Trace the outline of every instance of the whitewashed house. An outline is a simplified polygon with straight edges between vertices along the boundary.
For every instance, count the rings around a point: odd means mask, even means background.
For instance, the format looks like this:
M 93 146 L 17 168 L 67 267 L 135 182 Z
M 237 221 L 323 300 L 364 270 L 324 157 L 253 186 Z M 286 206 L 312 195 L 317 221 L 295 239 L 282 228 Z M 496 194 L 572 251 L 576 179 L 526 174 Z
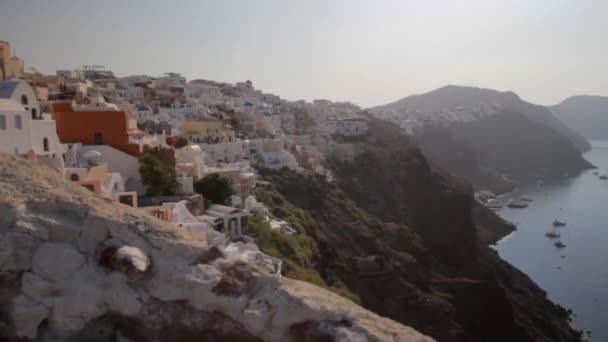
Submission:
M 29 84 L 22 80 L 13 79 L 6 81 L 0 82 L 0 151 L 6 153 L 22 156 L 26 156 L 31 159 L 39 159 L 53 168 L 62 170 L 64 166 L 62 156 L 66 149 L 64 145 L 60 143 L 57 133 L 55 121 L 51 119 L 51 115 L 46 113 L 40 114 L 40 106 L 33 89 Z

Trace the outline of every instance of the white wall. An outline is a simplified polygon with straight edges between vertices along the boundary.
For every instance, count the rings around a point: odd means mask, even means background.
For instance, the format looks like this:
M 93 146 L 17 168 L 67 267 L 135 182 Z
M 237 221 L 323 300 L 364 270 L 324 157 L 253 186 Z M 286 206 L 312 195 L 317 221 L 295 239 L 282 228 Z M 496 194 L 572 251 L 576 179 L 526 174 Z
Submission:
M 32 149 L 29 127 L 27 120 L 29 113 L 24 110 L 18 111 L 14 111 L 2 110 L 0 107 L 0 115 L 5 116 L 5 129 L 0 129 L 0 151 L 5 153 L 22 155 L 28 153 L 28 151 Z M 15 129 L 15 116 L 20 114 L 22 122 L 22 130 Z
M 61 143 L 57 134 L 56 123 L 54 120 L 28 120 L 30 125 L 31 142 L 33 149 L 37 155 L 61 155 L 66 151 L 66 147 Z M 44 138 L 47 138 L 49 143 L 49 151 L 44 151 L 44 147 L 43 142 Z
M 83 155 L 86 151 L 93 150 L 101 152 L 101 157 L 97 159 L 101 162 L 106 162 L 108 165 L 109 172 L 117 172 L 121 174 L 125 183 L 125 191 L 134 191 L 141 195 L 145 194 L 145 188 L 141 182 L 141 178 L 139 172 L 139 163 L 138 159 L 112 147 L 107 145 L 94 145 L 89 146 L 82 146 Z

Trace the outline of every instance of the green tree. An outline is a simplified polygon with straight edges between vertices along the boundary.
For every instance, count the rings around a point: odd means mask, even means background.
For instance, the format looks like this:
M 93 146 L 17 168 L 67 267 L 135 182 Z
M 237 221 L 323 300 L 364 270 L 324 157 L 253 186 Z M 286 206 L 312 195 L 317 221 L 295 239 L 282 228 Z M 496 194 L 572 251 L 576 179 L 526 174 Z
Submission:
M 146 188 L 148 195 L 154 196 L 163 195 L 172 195 L 176 193 L 178 189 L 178 183 L 176 179 L 176 173 L 174 168 L 164 162 L 152 153 L 146 152 L 140 156 L 139 161 L 140 164 L 139 171 L 142 181 Z
M 194 188 L 195 192 L 201 195 L 212 203 L 225 205 L 229 203 L 231 195 L 234 194 L 234 190 L 229 180 L 228 179 L 217 174 L 211 174 L 199 180 L 194 183 Z

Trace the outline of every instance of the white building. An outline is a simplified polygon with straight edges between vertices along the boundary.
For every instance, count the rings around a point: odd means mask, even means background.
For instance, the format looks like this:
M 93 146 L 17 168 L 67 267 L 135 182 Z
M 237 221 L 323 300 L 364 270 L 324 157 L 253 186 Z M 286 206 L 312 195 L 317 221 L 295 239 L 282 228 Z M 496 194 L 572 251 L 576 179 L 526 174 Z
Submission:
M 78 167 L 86 162 L 85 158 L 85 154 L 90 151 L 95 151 L 99 153 L 96 161 L 100 163 L 107 163 L 109 172 L 119 173 L 123 179 L 124 185 L 124 191 L 128 192 L 133 191 L 140 195 L 145 194 L 145 188 L 142 183 L 139 171 L 139 162 L 137 158 L 123 152 L 108 145 L 83 145 L 80 143 L 67 144 L 67 151 L 65 154 L 66 165 L 73 167 Z
M 230 142 L 221 143 L 213 144 L 199 144 L 200 147 L 206 154 L 211 160 L 221 163 L 230 163 L 237 162 L 241 160 L 245 157 L 245 149 L 243 141 L 234 141 Z
M 139 105 L 135 105 L 135 111 L 137 116 L 137 120 L 138 124 L 141 124 L 149 120 L 155 121 L 155 116 L 152 109 L 147 105 L 143 104 L 137 104 Z
M 22 80 L 14 79 L 0 82 L 0 152 L 24 156 L 34 159 L 38 158 L 52 167 L 58 169 L 63 169 L 63 162 L 62 155 L 65 151 L 65 146 L 61 144 L 57 134 L 56 125 L 50 114 L 41 114 L 39 103 L 31 86 Z
M 247 150 L 250 154 L 250 158 L 252 165 L 275 169 L 286 168 L 290 170 L 295 170 L 298 166 L 295 156 L 284 149 L 284 142 L 282 138 L 275 138 L 273 139 L 256 139 L 249 141 L 249 149 Z
M 187 201 L 184 200 L 179 202 L 173 203 L 163 203 L 162 206 L 168 208 L 170 211 L 171 222 L 172 222 L 188 230 L 192 235 L 192 237 L 198 240 L 207 241 L 207 236 L 208 224 L 203 221 L 199 221 L 188 209 L 186 205 Z

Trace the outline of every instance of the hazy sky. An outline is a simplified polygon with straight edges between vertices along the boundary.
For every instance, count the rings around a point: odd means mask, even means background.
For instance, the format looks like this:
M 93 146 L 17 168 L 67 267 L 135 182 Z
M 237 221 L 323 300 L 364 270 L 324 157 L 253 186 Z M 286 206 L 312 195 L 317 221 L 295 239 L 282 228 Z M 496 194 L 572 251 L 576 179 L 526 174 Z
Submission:
M 367 1 L 345 0 L 208 1 L 196 0 L 154 1 L 0 0 L 0 40 L 9 40 L 27 64 L 45 72 L 94 64 L 106 66 L 118 75 L 143 74 L 158 75 L 167 71 L 181 72 L 190 79 L 201 78 L 231 82 L 251 79 L 256 87 L 292 100 L 322 98 L 351 101 L 363 106 L 383 104 L 411 94 L 425 92 L 447 84 L 469 85 L 515 91 L 526 100 L 541 104 L 554 104 L 571 95 L 580 94 L 608 95 L 608 0 L 429 0 Z

